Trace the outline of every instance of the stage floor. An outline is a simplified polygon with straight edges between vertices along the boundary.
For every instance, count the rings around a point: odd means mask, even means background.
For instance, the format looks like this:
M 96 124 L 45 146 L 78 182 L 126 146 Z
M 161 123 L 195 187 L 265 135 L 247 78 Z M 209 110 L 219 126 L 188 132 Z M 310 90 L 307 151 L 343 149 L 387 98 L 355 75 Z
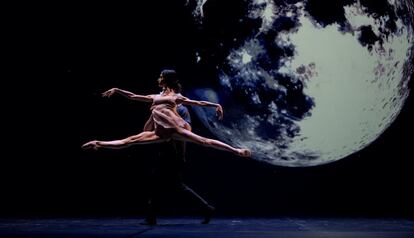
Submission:
M 140 218 L 105 218 L 93 219 L 89 218 L 25 219 L 0 219 L 0 237 L 40 237 L 44 238 L 55 237 L 66 237 L 70 238 L 85 237 L 138 238 L 152 237 L 209 238 L 249 238 L 264 237 L 269 238 L 282 237 L 289 238 L 332 237 L 337 238 L 341 237 L 348 238 L 370 237 L 375 238 L 414 238 L 414 220 L 402 219 L 380 219 L 358 218 L 291 218 L 287 217 L 279 218 L 214 218 L 210 224 L 206 225 L 199 224 L 200 219 L 192 218 L 182 218 L 160 217 L 157 226 L 152 227 L 138 224 L 144 220 Z

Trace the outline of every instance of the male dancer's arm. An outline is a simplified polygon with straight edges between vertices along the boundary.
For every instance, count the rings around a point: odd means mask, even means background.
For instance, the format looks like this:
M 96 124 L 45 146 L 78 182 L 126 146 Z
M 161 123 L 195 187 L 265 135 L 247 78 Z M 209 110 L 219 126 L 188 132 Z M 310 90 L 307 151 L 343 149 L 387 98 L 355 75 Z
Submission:
M 179 115 L 188 125 L 190 132 L 191 130 L 191 117 L 187 107 L 181 104 L 180 103 L 177 107 L 177 111 Z
M 186 123 L 187 123 L 188 127 L 187 129 L 191 131 L 191 117 L 187 107 L 181 104 L 179 104 L 177 108 L 177 111 L 180 116 L 180 118 L 181 116 Z M 178 153 L 183 159 L 185 162 L 186 146 L 186 142 L 176 141 L 175 140 L 176 146 L 180 146 L 180 147 L 177 151 Z

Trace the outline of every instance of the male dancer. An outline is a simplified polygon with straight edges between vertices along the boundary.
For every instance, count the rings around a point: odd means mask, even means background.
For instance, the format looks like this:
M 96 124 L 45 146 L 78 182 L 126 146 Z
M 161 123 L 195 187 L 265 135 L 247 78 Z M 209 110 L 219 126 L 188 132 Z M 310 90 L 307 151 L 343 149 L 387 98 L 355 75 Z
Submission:
M 160 188 L 177 190 L 183 193 L 188 198 L 198 205 L 204 216 L 203 224 L 208 224 L 210 221 L 213 210 L 214 212 L 214 207 L 210 205 L 200 196 L 189 187 L 183 183 L 183 172 L 185 160 L 186 146 L 186 142 L 170 140 L 172 141 L 160 143 L 160 149 L 151 174 L 148 203 L 147 206 L 147 216 L 144 224 L 151 225 L 156 225 L 156 211 L 160 196 Z M 177 105 L 177 111 L 182 118 L 191 126 L 191 118 L 188 109 L 182 105 Z

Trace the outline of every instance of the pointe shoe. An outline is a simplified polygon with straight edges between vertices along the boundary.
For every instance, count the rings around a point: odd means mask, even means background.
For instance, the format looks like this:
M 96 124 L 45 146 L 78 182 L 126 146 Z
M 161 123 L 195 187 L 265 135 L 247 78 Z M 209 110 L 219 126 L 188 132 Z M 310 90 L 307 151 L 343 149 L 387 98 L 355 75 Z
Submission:
M 98 150 L 98 149 L 100 146 L 98 145 L 96 140 L 95 140 L 88 142 L 83 145 L 82 146 L 81 148 L 85 150 L 89 149 Z
M 215 208 L 214 207 L 209 205 L 206 209 L 204 215 L 204 220 L 200 223 L 203 224 L 209 224 L 211 220 L 212 215 L 215 210 Z
M 244 157 L 251 157 L 252 154 L 250 150 L 248 149 L 239 149 L 238 155 Z

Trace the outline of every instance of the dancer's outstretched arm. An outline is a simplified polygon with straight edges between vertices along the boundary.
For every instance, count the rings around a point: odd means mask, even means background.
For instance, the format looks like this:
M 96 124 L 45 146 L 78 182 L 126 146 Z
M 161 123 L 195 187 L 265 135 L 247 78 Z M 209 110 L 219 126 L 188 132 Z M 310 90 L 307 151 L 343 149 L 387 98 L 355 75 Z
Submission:
M 103 97 L 110 97 L 116 93 L 121 95 L 129 99 L 138 101 L 147 102 L 152 102 L 155 95 L 138 95 L 128 91 L 117 88 L 113 88 L 108 90 L 103 93 L 102 94 Z
M 192 100 L 185 97 L 181 97 L 178 99 L 179 103 L 186 105 L 204 106 L 207 107 L 214 107 L 216 108 L 216 112 L 220 120 L 223 118 L 223 110 L 221 105 L 219 104 L 206 101 L 202 101 Z

